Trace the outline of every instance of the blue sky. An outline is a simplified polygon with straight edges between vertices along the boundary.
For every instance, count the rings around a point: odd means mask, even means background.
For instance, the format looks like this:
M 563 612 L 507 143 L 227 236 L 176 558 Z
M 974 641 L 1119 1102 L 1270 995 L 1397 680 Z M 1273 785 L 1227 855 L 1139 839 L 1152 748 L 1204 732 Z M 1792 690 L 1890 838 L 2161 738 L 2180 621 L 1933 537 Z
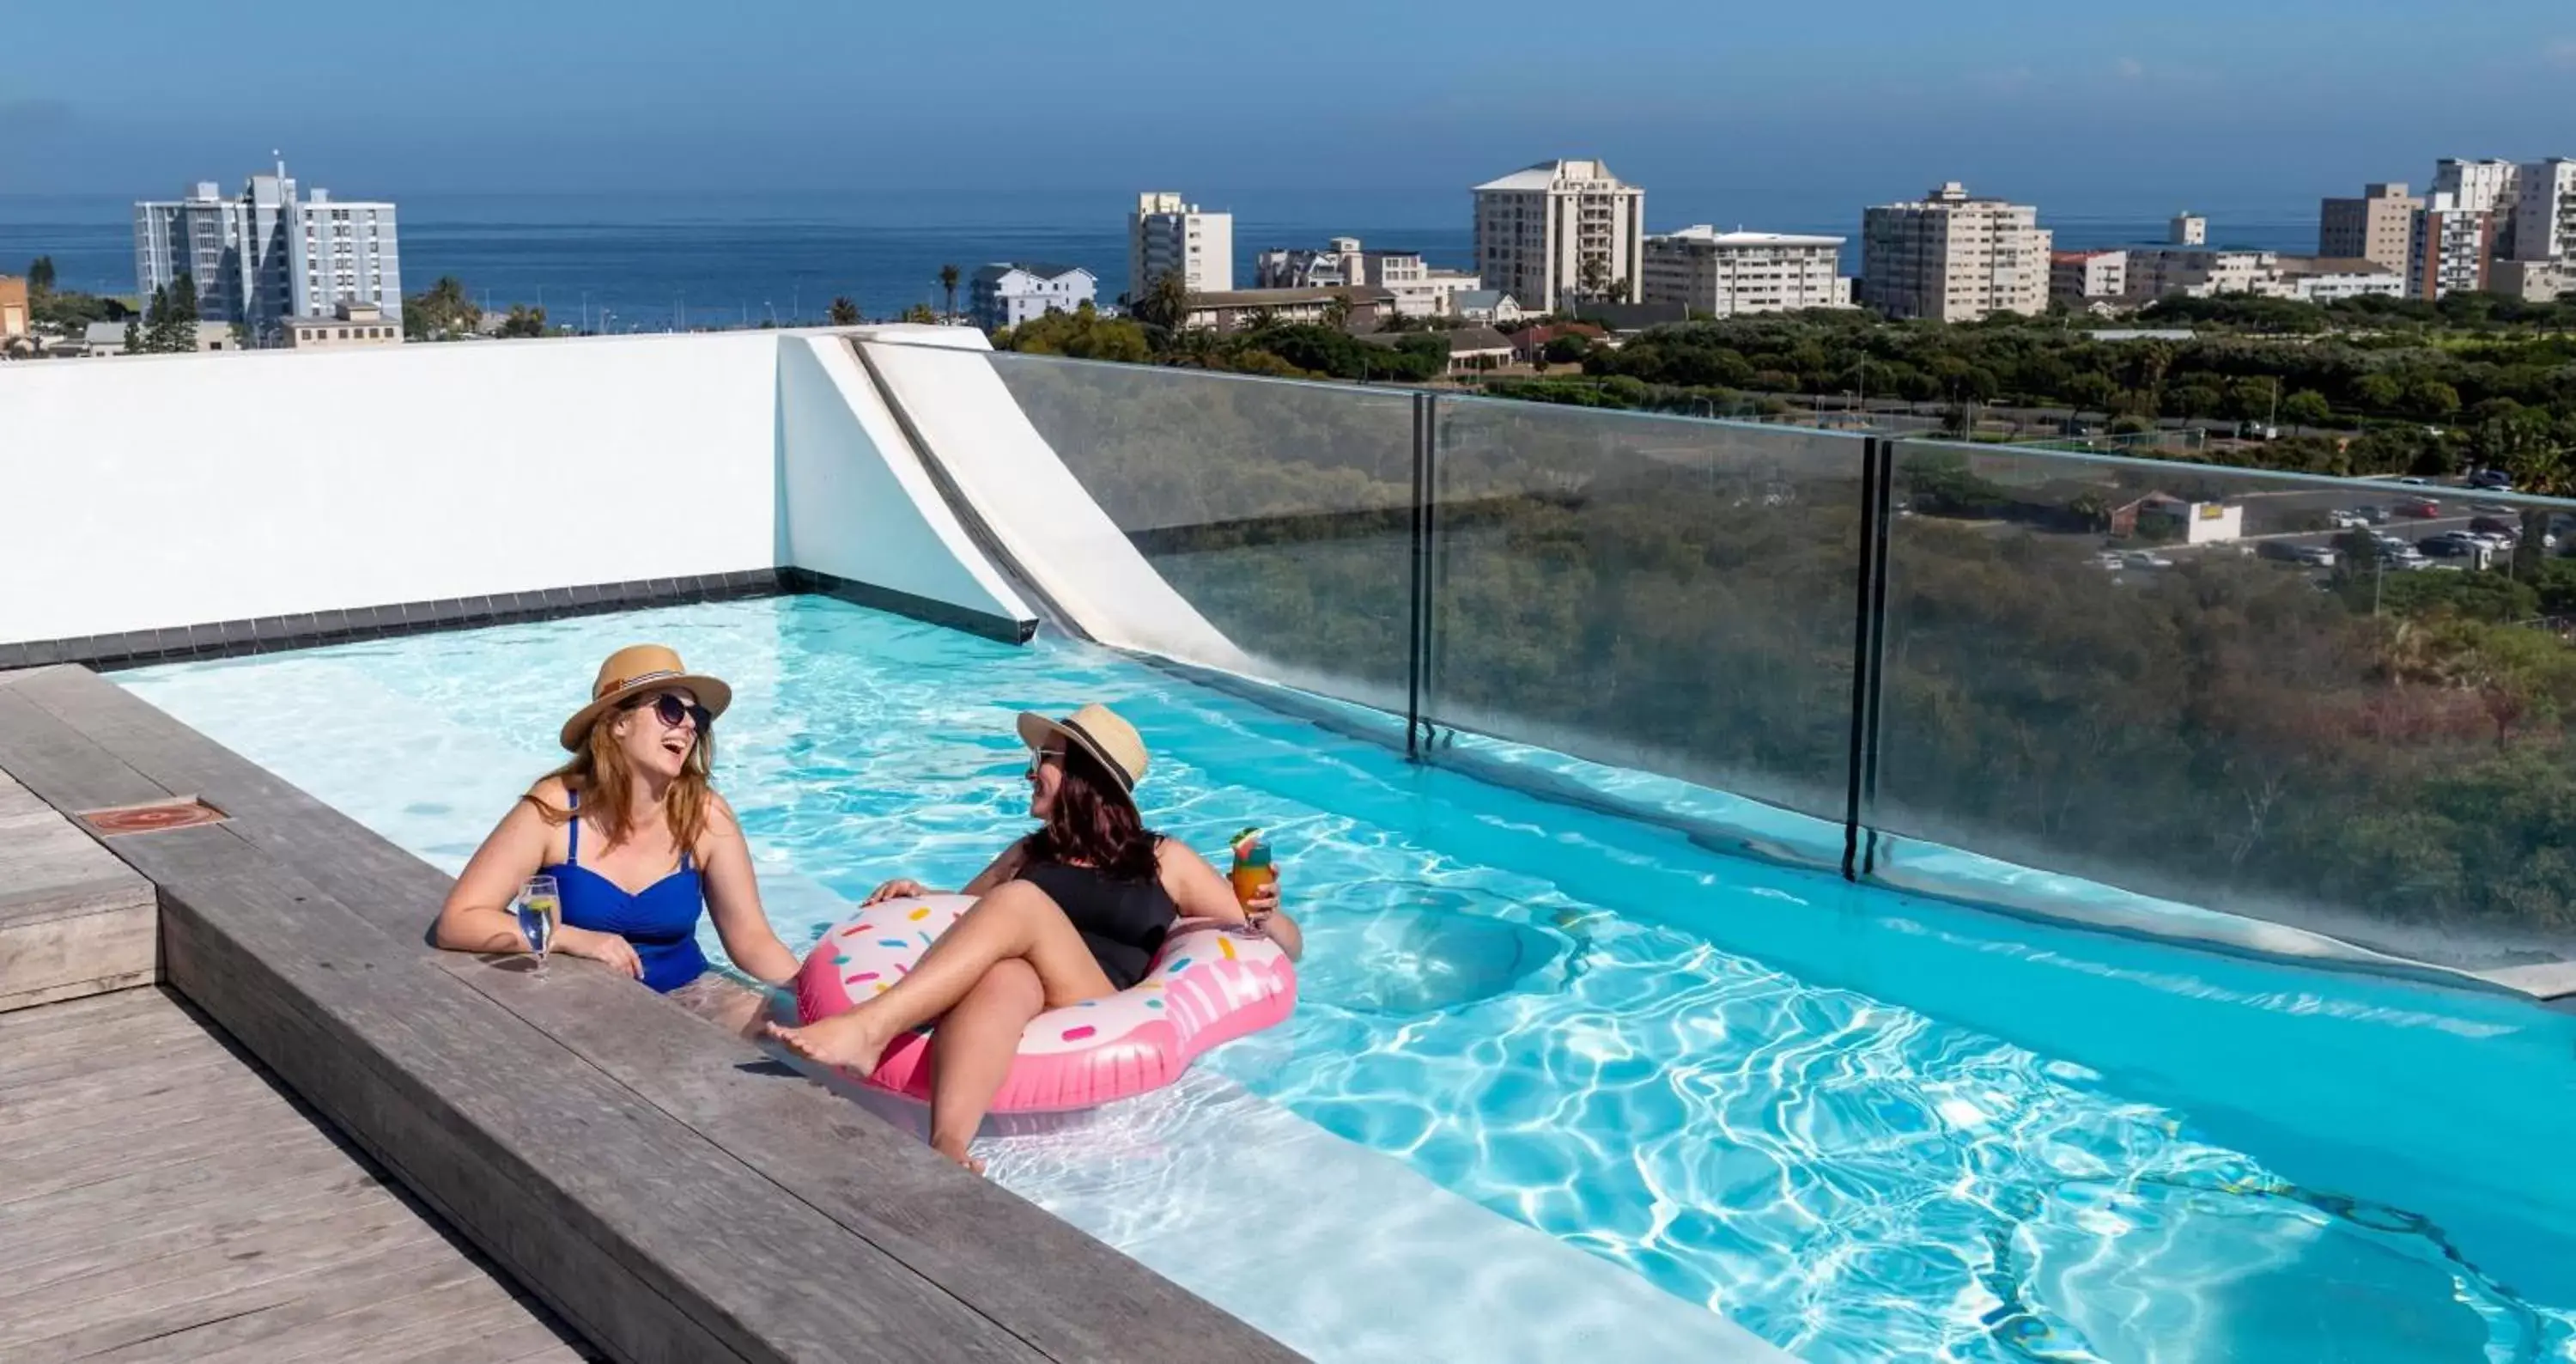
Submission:
M 1305 195 L 1454 213 L 1467 183 L 1547 156 L 1596 154 L 1648 190 L 1653 224 L 1681 214 L 1789 217 L 1917 193 L 1944 177 L 2077 213 L 2290 208 L 2370 179 L 2424 180 L 2435 155 L 2576 155 L 2576 5 L 2568 1 L 2172 0 L 2133 6 L 2040 5 L 1989 0 L 1847 0 L 1846 4 L 1327 0 L 1280 6 L 1133 0 L 887 4 L 861 0 L 552 0 L 241 4 L 34 1 L 10 7 L 0 71 L 0 194 L 162 194 L 198 177 L 235 183 L 279 146 L 302 177 L 353 197 L 476 191 L 678 192 L 695 198 L 795 190 L 927 197 L 1118 195 L 1149 184 L 1244 209 Z

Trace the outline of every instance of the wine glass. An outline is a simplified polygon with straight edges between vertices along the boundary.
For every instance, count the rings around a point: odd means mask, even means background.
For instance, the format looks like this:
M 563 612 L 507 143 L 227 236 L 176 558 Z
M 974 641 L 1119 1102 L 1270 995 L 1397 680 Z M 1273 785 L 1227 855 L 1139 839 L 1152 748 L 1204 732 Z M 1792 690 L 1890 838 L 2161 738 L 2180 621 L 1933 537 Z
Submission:
M 560 922 L 560 902 L 555 879 L 549 875 L 531 876 L 521 887 L 513 903 L 518 925 L 530 945 L 537 962 L 532 978 L 545 979 L 548 952 Z

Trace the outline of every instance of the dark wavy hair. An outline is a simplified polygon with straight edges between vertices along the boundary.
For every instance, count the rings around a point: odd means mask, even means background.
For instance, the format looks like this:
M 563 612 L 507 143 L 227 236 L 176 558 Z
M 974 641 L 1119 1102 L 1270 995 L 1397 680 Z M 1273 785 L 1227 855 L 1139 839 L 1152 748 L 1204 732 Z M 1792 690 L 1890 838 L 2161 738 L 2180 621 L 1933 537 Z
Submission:
M 1116 776 L 1079 745 L 1069 744 L 1061 757 L 1062 777 L 1043 826 L 1028 838 L 1027 849 L 1031 861 L 1090 866 L 1112 880 L 1146 880 L 1158 874 L 1156 853 L 1161 837 L 1145 828 L 1140 814 Z

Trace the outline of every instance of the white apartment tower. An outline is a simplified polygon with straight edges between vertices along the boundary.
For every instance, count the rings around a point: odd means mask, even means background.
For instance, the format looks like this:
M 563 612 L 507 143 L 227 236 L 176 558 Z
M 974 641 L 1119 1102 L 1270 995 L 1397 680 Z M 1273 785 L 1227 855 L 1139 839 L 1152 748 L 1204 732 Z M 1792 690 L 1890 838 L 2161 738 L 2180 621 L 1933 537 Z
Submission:
M 2558 157 L 2521 166 L 2514 220 L 2513 258 L 2525 261 L 2576 261 L 2576 158 Z
M 1204 212 L 1174 192 L 1144 192 L 1129 217 L 1129 297 L 1142 298 L 1155 280 L 1166 273 L 1178 273 L 1191 293 L 1227 292 L 1234 289 L 1232 214 Z
M 336 201 L 319 188 L 299 202 L 296 185 L 281 162 L 272 175 L 252 175 L 240 197 L 226 199 L 214 182 L 199 182 L 179 201 L 140 201 L 134 206 L 138 295 L 145 299 L 184 272 L 192 276 L 204 320 L 242 324 L 272 338 L 285 318 L 335 317 L 342 306 L 376 307 L 384 318 L 400 321 L 402 301 L 395 205 L 388 202 Z
M 1598 160 L 1563 159 L 1543 162 L 1474 187 L 1476 272 L 1486 288 L 1500 290 L 1529 311 L 1551 312 L 1578 299 L 1638 303 L 1643 290 L 1643 188 L 1622 183 Z
M 1974 321 L 2000 311 L 2034 316 L 2046 310 L 2050 288 L 2052 234 L 2036 225 L 2036 207 L 1970 196 L 1959 182 L 1949 182 L 1917 201 L 1873 207 L 1865 211 L 1860 301 L 1894 319 L 1927 318 L 1951 322 Z
M 2407 296 L 2431 302 L 2453 292 L 2485 290 L 2489 285 L 2489 265 L 2496 253 L 2499 214 L 2490 209 L 2466 205 L 2448 191 L 2435 191 L 2416 215 L 2410 250 Z
M 2452 197 L 2448 211 L 2482 212 L 2490 215 L 2494 250 L 2499 257 L 2513 253 L 2514 218 L 2519 192 L 2520 167 L 2514 162 L 2493 158 L 2473 160 L 2445 158 L 2437 160 L 2432 193 Z
M 1709 225 L 1696 225 L 1674 232 L 1644 238 L 1643 296 L 1647 304 L 1683 304 L 1690 312 L 1722 318 L 1745 314 L 1813 308 L 1849 307 L 1851 303 L 1850 280 L 1838 272 L 1844 238 L 1741 231 L 1721 233 Z

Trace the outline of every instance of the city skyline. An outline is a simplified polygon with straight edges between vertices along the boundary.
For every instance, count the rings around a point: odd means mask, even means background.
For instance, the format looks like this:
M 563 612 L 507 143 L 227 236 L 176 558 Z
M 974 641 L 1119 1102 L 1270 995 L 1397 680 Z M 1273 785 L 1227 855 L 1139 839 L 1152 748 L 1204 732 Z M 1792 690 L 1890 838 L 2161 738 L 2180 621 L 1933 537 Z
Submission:
M 2492 155 L 2523 161 L 2576 152 L 2576 16 L 2532 0 L 2502 0 L 2464 15 L 2406 2 L 2369 25 L 2305 0 L 2250 13 L 2179 0 L 2210 23 L 2170 22 L 2146 33 L 2117 15 L 2053 14 L 2044 26 L 1986 0 L 1936 13 L 1866 3 L 1827 31 L 1790 14 L 1651 7 L 1652 43 L 1578 44 L 1555 27 L 1509 23 L 1514 7 L 1351 9 L 1364 37 L 1322 73 L 1248 17 L 1145 2 L 1096 7 L 1077 25 L 1019 3 L 984 5 L 972 29 L 948 17 L 770 5 L 714 28 L 675 4 L 557 6 L 534 12 L 475 3 L 453 7 L 457 33 L 509 33 L 508 44 L 442 47 L 374 12 L 264 13 L 263 49 L 294 81 L 244 83 L 219 104 L 103 84 L 78 60 L 23 62 L 0 90 L 0 194 L 151 196 L 279 145 L 306 173 L 365 198 L 469 192 L 661 193 L 696 203 L 735 195 L 884 186 L 912 205 L 1121 195 L 1131 185 L 1183 185 L 1210 210 L 1244 212 L 1265 198 L 1310 195 L 1387 203 L 1381 220 L 1405 222 L 1464 202 L 1467 187 L 1540 154 L 1603 158 L 1673 211 L 1650 230 L 1739 217 L 1818 223 L 1958 178 L 2062 214 L 2284 211 L 2371 180 L 2422 179 L 2434 157 Z M 60 8 L 20 18 L 21 50 L 63 58 L 121 47 L 132 18 Z M 221 14 L 174 6 L 155 30 L 176 45 L 223 39 Z M 1045 44 L 1049 61 L 978 65 L 985 27 Z M 2353 100 L 2352 89 L 2474 87 L 2476 100 Z M 1128 36 L 1150 26 L 1159 36 L 1152 68 L 1138 68 Z M 2402 40 L 2408 15 L 2441 29 L 2439 49 Z

